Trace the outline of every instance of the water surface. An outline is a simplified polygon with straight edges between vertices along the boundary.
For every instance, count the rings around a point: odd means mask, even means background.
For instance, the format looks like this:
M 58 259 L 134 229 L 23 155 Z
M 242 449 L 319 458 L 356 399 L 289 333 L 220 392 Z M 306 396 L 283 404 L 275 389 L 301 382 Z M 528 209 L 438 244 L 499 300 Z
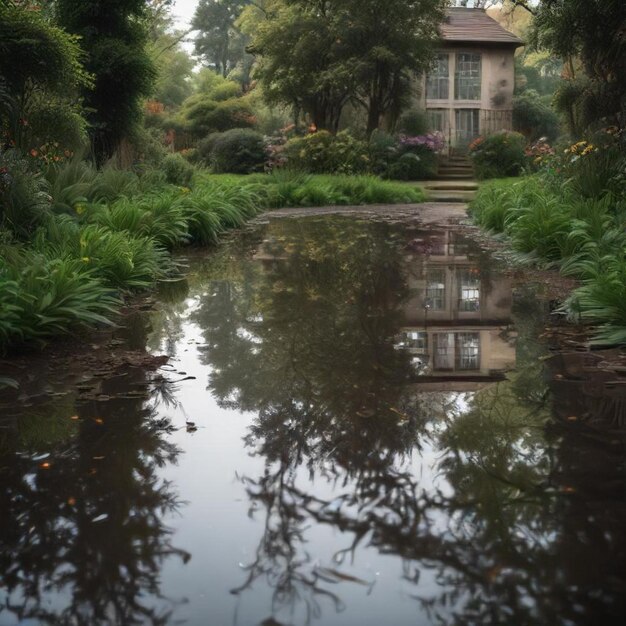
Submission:
M 625 586 L 624 400 L 620 385 L 589 374 L 596 364 L 591 353 L 554 353 L 540 337 L 550 305 L 536 295 L 538 286 L 513 284 L 488 254 L 452 227 L 329 216 L 274 219 L 246 230 L 209 257 L 191 256 L 187 281 L 163 286 L 156 311 L 130 317 L 119 335 L 129 346 L 172 357 L 156 375 L 134 365 L 100 380 L 95 391 L 81 394 L 80 381 L 48 364 L 45 375 L 32 374 L 30 385 L 43 393 L 35 399 L 7 397 L 0 420 L 0 624 L 125 624 L 393 626 L 437 624 L 577 625 L 623 623 Z

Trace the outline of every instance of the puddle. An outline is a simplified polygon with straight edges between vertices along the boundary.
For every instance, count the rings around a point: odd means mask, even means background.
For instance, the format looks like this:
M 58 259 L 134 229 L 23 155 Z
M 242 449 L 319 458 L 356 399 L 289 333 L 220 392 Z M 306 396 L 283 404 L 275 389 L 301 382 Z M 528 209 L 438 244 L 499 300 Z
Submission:
M 625 386 L 621 367 L 602 368 L 604 354 L 555 350 L 543 333 L 550 305 L 537 296 L 538 285 L 514 283 L 483 250 L 451 226 L 321 214 L 267 220 L 234 238 L 209 258 L 190 257 L 187 281 L 163 286 L 154 312 L 137 312 L 117 338 L 134 354 L 91 377 L 80 360 L 20 362 L 27 391 L 5 391 L 0 416 L 0 624 L 207 624 L 244 626 L 424 624 L 605 625 L 623 621 L 626 589 L 626 506 L 624 464 Z M 101 362 L 111 346 L 107 341 L 92 348 L 91 358 Z M 5 363 L 0 375 L 16 375 L 16 367 Z

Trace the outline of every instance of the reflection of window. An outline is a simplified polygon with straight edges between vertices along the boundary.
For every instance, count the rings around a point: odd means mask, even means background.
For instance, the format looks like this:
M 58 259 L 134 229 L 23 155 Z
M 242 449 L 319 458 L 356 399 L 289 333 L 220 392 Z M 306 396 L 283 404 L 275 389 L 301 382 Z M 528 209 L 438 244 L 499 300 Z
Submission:
M 466 240 L 459 236 L 455 233 L 450 233 L 450 242 L 448 245 L 448 256 L 467 256 L 469 250 L 469 246 Z
M 449 61 L 448 54 L 436 54 L 435 64 L 428 76 L 427 81 L 427 99 L 449 99 Z
M 425 303 L 429 304 L 431 310 L 436 311 L 444 310 L 445 306 L 445 270 L 436 269 L 438 270 L 428 270 L 426 278 L 426 282 Z
M 459 293 L 459 311 L 463 311 L 467 312 L 478 311 L 480 307 L 480 279 L 477 270 L 461 270 L 458 277 Z
M 454 333 L 436 333 L 434 336 L 434 344 L 435 348 L 434 353 L 434 369 L 439 370 L 452 370 L 454 367 Z
M 458 53 L 456 57 L 455 86 L 455 99 L 460 100 L 480 100 L 481 96 L 481 57 L 479 54 L 463 53 Z
M 479 333 L 457 333 L 456 338 L 456 361 L 457 369 L 462 370 L 476 370 L 480 368 L 480 338 Z
M 403 333 L 404 345 L 413 351 L 420 353 L 427 353 L 428 343 L 426 332 L 407 331 Z
M 434 358 L 433 362 L 435 370 L 476 370 L 480 369 L 480 337 L 479 333 L 456 333 L 447 332 L 434 334 Z

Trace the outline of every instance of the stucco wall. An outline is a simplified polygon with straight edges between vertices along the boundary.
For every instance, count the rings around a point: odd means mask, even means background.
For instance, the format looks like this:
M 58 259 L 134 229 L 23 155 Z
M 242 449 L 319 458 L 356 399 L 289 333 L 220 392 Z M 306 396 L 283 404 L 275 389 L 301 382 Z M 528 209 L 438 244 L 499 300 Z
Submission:
M 457 130 L 454 110 L 459 109 L 478 109 L 480 113 L 480 134 L 488 133 L 503 129 L 512 129 L 512 103 L 515 79 L 514 56 L 514 49 L 510 47 L 462 46 L 442 46 L 439 52 L 449 54 L 449 99 L 426 99 L 426 77 L 422 77 L 419 102 L 423 108 L 445 110 L 444 133 L 453 139 Z M 477 53 L 481 55 L 481 98 L 477 100 L 456 100 L 454 90 L 454 78 L 456 67 L 456 54 L 461 52 Z

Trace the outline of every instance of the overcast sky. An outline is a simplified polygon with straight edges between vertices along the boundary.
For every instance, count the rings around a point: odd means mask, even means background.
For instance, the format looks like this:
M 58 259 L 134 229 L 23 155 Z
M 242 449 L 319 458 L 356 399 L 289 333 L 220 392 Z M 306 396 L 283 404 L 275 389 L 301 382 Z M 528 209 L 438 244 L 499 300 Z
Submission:
M 172 13 L 176 19 L 177 24 L 179 28 L 187 28 L 192 18 L 199 0 L 175 0 Z

